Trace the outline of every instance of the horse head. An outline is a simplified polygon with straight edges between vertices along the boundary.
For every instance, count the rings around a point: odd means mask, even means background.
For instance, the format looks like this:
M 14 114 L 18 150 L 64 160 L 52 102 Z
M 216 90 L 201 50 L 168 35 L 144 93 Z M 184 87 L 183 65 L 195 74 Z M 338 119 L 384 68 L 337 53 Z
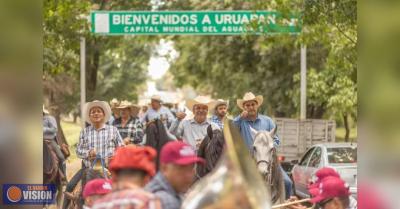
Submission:
M 251 128 L 250 129 L 254 140 L 253 145 L 253 157 L 255 158 L 257 165 L 257 167 L 261 174 L 266 175 L 270 175 L 272 171 L 271 172 L 272 167 L 276 160 L 276 150 L 274 146 L 274 141 L 273 136 L 275 135 L 275 131 L 274 129 L 270 131 L 256 131 L 255 129 Z
M 205 175 L 211 171 L 216 165 L 223 151 L 224 145 L 225 145 L 225 141 L 224 136 L 222 131 L 218 129 L 213 130 L 211 125 L 209 125 L 207 129 L 207 134 L 200 144 L 197 154 L 200 157 L 204 158 L 206 161 L 206 165 L 198 165 L 197 168 L 197 173 L 200 177 Z

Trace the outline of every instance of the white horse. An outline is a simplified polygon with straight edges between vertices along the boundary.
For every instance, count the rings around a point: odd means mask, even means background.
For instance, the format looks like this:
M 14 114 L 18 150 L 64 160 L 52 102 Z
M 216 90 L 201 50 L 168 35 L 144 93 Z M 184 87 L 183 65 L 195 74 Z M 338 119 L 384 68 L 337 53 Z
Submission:
M 257 167 L 266 182 L 266 185 L 271 193 L 271 198 L 272 204 L 277 204 L 285 202 L 285 190 L 283 178 L 279 163 L 277 158 L 276 149 L 274 146 L 274 141 L 273 137 L 275 134 L 275 129 L 271 130 L 271 132 L 265 131 L 257 131 L 251 128 L 250 128 L 254 140 L 253 145 L 253 157 L 256 161 Z

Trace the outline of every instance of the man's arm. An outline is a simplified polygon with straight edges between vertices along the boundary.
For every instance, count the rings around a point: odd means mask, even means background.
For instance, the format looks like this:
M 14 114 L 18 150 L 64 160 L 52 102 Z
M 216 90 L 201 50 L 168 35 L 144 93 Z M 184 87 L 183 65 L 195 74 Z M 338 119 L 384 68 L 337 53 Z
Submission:
M 233 119 L 233 123 L 238 127 L 240 127 L 240 124 L 242 119 L 240 115 L 239 115 Z
M 76 153 L 79 158 L 84 159 L 88 158 L 89 154 L 89 148 L 88 143 L 84 136 L 84 128 L 80 133 L 79 140 L 77 146 Z
M 114 142 L 116 147 L 124 146 L 125 145 L 123 140 L 117 128 L 115 127 L 113 127 L 113 129 L 115 137 Z
M 169 109 L 166 109 L 166 112 L 169 123 L 171 123 L 175 120 L 175 116 L 173 115 Z
M 183 124 L 182 120 L 176 119 L 178 120 L 176 120 L 172 123 L 170 129 L 169 127 L 169 132 L 174 135 L 178 138 L 182 138 L 183 134 Z

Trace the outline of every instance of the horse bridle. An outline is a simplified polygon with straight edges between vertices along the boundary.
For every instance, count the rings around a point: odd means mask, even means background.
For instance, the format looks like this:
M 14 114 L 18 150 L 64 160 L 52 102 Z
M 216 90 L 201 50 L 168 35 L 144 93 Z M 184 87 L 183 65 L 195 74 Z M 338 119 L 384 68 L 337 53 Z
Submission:
M 260 160 L 256 162 L 257 167 L 259 164 L 263 163 L 267 164 L 267 171 L 264 176 L 266 179 L 269 185 L 271 186 L 273 185 L 272 178 L 272 168 L 273 170 L 272 162 L 268 162 L 267 160 Z M 267 154 L 269 154 L 271 156 L 270 160 L 276 153 L 276 147 L 275 149 L 274 147 L 270 149 Z
M 267 171 L 263 176 L 267 183 L 267 185 L 268 185 L 272 188 L 274 187 L 273 180 L 272 169 L 273 171 L 273 163 L 265 160 L 260 160 L 259 162 L 258 160 L 256 164 L 257 166 L 262 163 L 266 163 L 267 165 Z M 274 147 L 269 150 L 267 154 L 271 155 L 270 159 L 274 159 L 273 158 L 276 153 L 276 148 Z M 273 194 L 271 194 L 271 198 L 272 202 L 276 202 L 279 198 L 280 195 L 277 193 Z

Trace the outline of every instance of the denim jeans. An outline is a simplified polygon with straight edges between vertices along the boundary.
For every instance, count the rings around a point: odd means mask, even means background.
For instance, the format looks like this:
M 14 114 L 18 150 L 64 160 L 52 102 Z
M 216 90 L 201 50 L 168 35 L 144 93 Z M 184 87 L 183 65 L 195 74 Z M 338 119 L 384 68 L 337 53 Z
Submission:
M 284 181 L 285 191 L 285 195 L 286 199 L 291 198 L 289 197 L 293 195 L 292 187 L 293 183 L 289 176 L 287 174 L 282 167 L 283 166 L 280 166 L 282 173 L 282 174 Z

